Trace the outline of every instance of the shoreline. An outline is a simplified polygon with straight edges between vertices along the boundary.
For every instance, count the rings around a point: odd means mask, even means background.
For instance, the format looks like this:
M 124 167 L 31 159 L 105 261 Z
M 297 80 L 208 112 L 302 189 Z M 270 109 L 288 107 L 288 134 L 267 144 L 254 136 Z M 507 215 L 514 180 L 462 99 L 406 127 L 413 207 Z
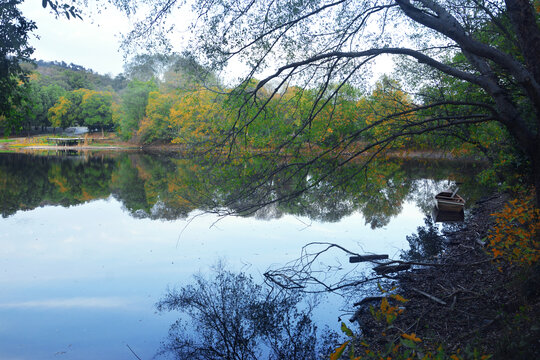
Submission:
M 463 224 L 454 227 L 444 237 L 446 244 L 443 252 L 436 257 L 425 261 L 435 262 L 438 266 L 420 266 L 395 276 L 399 294 L 409 301 L 401 305 L 405 311 L 396 318 L 392 328 L 386 328 L 374 320 L 367 305 L 378 307 L 378 303 L 359 302 L 356 317 L 365 340 L 381 351 L 391 338 L 400 339 L 400 330 L 406 333 L 413 333 L 423 341 L 421 346 L 435 354 L 438 346 L 442 345 L 448 354 L 476 350 L 482 355 L 493 354 L 493 359 L 525 359 L 540 358 L 540 331 L 538 327 L 540 307 L 538 291 L 529 297 L 523 295 L 523 287 L 536 289 L 540 288 L 540 279 L 533 276 L 532 280 L 517 266 L 502 262 L 495 263 L 491 255 L 486 252 L 484 240 L 493 224 L 492 213 L 500 210 L 509 198 L 508 194 L 498 193 L 478 201 L 471 209 Z M 528 330 L 524 333 L 517 330 L 526 326 Z M 521 321 L 516 323 L 518 316 L 524 317 Z M 534 267 L 530 271 L 534 274 Z
M 80 145 L 70 146 L 48 145 L 40 145 L 22 144 L 19 142 L 6 142 L 0 144 L 0 150 L 7 150 L 16 152 L 33 151 L 53 150 L 60 151 L 80 151 L 103 150 L 126 151 L 172 152 L 188 152 L 196 154 L 201 152 L 194 148 L 187 149 L 185 145 L 170 144 L 130 145 L 125 144 L 99 145 Z M 382 157 L 405 159 L 447 161 L 476 162 L 481 163 L 487 160 L 475 156 L 455 154 L 442 151 L 430 150 L 391 150 Z M 267 150 L 262 151 L 254 148 L 253 153 L 258 153 L 262 154 L 270 152 Z M 357 155 L 357 159 L 371 155 L 368 153 Z M 348 156 L 353 155 L 348 153 L 342 153 L 341 156 Z M 286 157 L 291 155 L 285 154 L 281 155 Z M 204 147 L 203 152 L 209 151 Z

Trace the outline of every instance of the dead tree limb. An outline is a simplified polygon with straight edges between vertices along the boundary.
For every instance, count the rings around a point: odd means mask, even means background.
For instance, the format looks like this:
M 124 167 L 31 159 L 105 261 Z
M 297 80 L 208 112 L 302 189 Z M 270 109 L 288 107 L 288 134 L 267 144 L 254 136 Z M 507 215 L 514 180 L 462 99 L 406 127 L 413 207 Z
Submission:
M 387 259 L 390 257 L 388 255 L 382 254 L 380 255 L 369 255 L 351 256 L 349 259 L 349 263 L 356 263 L 369 261 L 378 260 L 382 260 Z
M 374 271 L 379 275 L 384 275 L 401 271 L 408 270 L 411 268 L 411 264 L 400 264 L 396 265 L 380 265 L 373 268 Z
M 331 292 L 342 293 L 364 284 L 371 283 L 381 280 L 397 279 L 400 271 L 408 270 L 415 266 L 438 267 L 447 266 L 447 264 L 441 263 L 418 262 L 389 259 L 387 255 L 381 254 L 371 254 L 361 255 L 335 243 L 321 242 L 312 242 L 302 247 L 300 257 L 277 269 L 268 269 L 264 274 L 265 280 L 268 284 L 275 285 L 283 289 L 298 290 L 307 293 L 320 293 Z M 374 266 L 372 275 L 370 275 L 370 267 L 360 265 L 348 266 L 339 262 L 340 257 L 349 256 L 349 262 L 368 262 Z M 458 264 L 458 266 L 468 266 L 480 264 L 485 261 L 467 264 Z M 437 298 L 436 302 L 443 301 Z
M 442 305 L 446 305 L 447 303 L 444 301 L 436 297 L 413 287 L 410 289 L 412 290 Z

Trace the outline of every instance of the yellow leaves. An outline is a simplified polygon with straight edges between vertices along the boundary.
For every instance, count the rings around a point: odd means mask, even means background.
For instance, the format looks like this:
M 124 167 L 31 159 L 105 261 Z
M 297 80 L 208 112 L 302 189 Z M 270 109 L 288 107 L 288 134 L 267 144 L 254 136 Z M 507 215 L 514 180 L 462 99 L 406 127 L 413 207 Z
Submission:
M 191 91 L 183 93 L 175 99 L 174 103 L 171 108 L 168 123 L 169 128 L 174 129 L 176 133 L 172 143 L 193 142 L 199 142 L 211 135 L 216 127 L 216 125 L 222 117 L 223 110 L 217 98 L 216 93 L 206 88 L 199 87 Z
M 381 283 L 377 283 L 377 288 L 378 286 L 379 292 L 380 290 L 382 294 L 383 292 L 383 294 L 388 292 L 389 291 L 393 291 L 398 287 L 394 286 L 388 290 L 386 290 L 379 284 Z
M 51 167 L 51 168 L 48 175 L 48 179 L 50 183 L 56 185 L 60 193 L 66 193 L 70 191 L 71 189 L 69 182 L 62 174 L 62 173 L 61 169 L 59 165 L 55 165 Z
M 32 72 L 28 77 L 29 80 L 32 81 L 36 81 L 40 79 L 41 78 L 41 74 L 37 72 Z
M 349 341 L 347 341 L 337 348 L 335 350 L 330 356 L 330 360 L 337 360 L 340 358 L 344 351 L 346 347 L 349 343 Z
M 388 301 L 387 296 L 382 298 L 380 306 L 378 310 L 374 312 L 376 319 L 380 321 L 384 320 L 388 325 L 392 324 L 399 314 L 403 313 L 403 309 L 401 309 L 397 306 L 392 306 Z M 403 300 L 402 302 L 408 301 L 402 297 L 398 295 L 390 295 L 391 298 L 394 298 L 399 301 Z
M 411 333 L 410 335 L 405 333 L 404 332 L 401 336 L 406 339 L 410 340 L 416 343 L 423 341 L 421 339 L 417 337 L 415 333 Z
M 67 97 L 63 96 L 58 99 L 55 105 L 48 110 L 48 117 L 54 127 L 59 127 L 63 125 L 63 121 L 70 110 L 72 106 L 71 101 Z

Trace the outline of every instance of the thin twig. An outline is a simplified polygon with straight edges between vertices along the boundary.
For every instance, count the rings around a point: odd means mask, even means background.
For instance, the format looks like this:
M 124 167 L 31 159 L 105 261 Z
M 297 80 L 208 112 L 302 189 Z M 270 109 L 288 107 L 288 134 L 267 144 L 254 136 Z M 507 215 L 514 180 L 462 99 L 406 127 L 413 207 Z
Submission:
M 137 359 L 142 360 L 134 351 L 129 345 L 130 344 L 126 344 L 127 347 Z

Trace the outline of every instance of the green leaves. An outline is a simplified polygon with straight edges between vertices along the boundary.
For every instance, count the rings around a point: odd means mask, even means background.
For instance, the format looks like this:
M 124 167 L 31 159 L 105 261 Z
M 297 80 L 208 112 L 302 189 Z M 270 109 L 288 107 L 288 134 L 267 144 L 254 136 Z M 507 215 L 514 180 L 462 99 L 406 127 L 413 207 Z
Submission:
M 349 341 L 347 341 L 337 348 L 335 350 L 330 356 L 330 360 L 338 360 L 342 355 L 344 351 L 349 343 Z
M 80 10 L 74 6 L 64 2 L 59 2 L 55 0 L 42 0 L 42 5 L 45 9 L 48 5 L 57 17 L 61 12 L 66 16 L 69 21 L 70 15 L 74 18 L 78 18 L 82 20 L 82 18 L 80 14 Z
M 349 329 L 343 321 L 341 324 L 341 331 L 347 335 L 347 336 L 352 337 L 353 337 L 353 333 L 352 330 Z
M 64 128 L 75 125 L 87 126 L 91 129 L 104 128 L 112 125 L 112 94 L 108 92 L 102 92 L 85 89 L 80 89 L 69 92 L 64 96 L 60 97 L 53 107 L 49 109 L 49 119 L 54 126 L 59 126 Z
M 0 47 L 0 118 L 5 117 L 8 123 L 7 130 L 17 127 L 16 120 L 12 115 L 13 110 L 24 101 L 25 95 L 24 87 L 28 80 L 27 78 L 28 72 L 21 67 L 22 61 L 31 61 L 31 56 L 34 50 L 28 43 L 29 34 L 36 29 L 35 23 L 25 18 L 17 7 L 22 1 L 20 0 L 4 0 L 0 2 L 0 32 L 1 36 Z

